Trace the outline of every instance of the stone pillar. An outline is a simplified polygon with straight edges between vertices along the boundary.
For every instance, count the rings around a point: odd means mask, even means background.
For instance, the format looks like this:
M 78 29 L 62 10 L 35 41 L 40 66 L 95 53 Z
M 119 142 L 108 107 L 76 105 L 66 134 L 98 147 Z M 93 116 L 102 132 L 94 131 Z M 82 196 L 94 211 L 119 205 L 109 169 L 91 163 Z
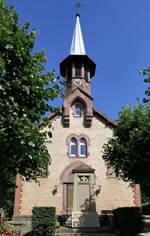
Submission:
M 96 206 L 93 189 L 94 179 L 94 171 L 91 167 L 85 169 L 85 166 L 83 170 L 77 168 L 73 170 L 74 176 L 74 187 L 73 202 L 72 221 L 72 227 L 89 228 L 99 228 L 99 223 L 98 216 L 96 210 Z

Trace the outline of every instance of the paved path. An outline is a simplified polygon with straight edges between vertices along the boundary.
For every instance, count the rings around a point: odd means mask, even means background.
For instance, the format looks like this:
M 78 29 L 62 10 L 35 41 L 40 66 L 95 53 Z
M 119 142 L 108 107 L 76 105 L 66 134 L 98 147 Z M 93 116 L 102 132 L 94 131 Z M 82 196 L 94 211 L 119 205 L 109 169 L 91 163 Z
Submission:
M 150 236 L 150 232 L 145 232 L 147 233 L 140 233 L 139 236 Z

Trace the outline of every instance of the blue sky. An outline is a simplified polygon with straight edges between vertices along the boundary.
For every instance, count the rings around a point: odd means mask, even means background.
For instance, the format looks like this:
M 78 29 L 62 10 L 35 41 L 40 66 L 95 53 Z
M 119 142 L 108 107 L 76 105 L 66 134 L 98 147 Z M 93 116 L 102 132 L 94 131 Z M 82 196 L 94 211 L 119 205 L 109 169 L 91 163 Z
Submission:
M 94 105 L 113 119 L 116 119 L 121 107 L 128 104 L 132 106 L 136 103 L 136 97 L 144 97 L 144 90 L 146 86 L 143 82 L 143 78 L 139 73 L 141 69 L 150 65 L 150 13 L 149 15 L 150 4 L 150 0 L 80 0 L 82 6 L 80 10 L 80 16 L 81 26 L 85 44 L 86 51 L 88 55 L 97 65 L 95 77 L 92 80 L 92 95 L 94 98 Z M 28 20 L 30 21 L 32 26 L 38 31 L 38 37 L 35 47 L 35 51 L 45 48 L 48 61 L 45 67 L 50 70 L 54 68 L 59 75 L 59 62 L 65 58 L 69 53 L 75 21 L 75 17 L 76 11 L 73 6 L 77 2 L 73 0 L 6 0 L 6 2 L 11 4 L 16 8 L 21 24 Z M 58 101 L 55 103 L 58 105 Z

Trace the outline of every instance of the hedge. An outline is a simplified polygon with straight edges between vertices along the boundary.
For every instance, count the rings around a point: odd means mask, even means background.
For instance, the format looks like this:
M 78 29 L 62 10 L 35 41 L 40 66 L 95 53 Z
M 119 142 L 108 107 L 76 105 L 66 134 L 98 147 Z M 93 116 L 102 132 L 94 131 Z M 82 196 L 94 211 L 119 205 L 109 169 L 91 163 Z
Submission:
M 143 224 L 144 226 L 142 219 L 141 208 L 133 207 L 126 207 L 124 208 L 118 208 L 114 210 L 113 211 L 115 223 L 115 226 L 118 231 L 120 236 L 135 236 L 143 230 Z
M 54 207 L 34 207 L 32 211 L 32 230 L 34 234 L 34 235 L 39 236 L 53 236 L 55 234 L 56 226 L 56 211 Z
M 143 215 L 150 215 L 150 203 L 146 203 L 142 205 L 142 211 Z

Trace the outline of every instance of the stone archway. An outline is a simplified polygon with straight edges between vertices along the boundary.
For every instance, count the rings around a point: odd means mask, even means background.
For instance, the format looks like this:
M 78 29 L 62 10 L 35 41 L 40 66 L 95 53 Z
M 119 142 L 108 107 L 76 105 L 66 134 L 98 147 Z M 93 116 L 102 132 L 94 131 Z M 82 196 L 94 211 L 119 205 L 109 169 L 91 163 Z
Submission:
M 61 174 L 59 178 L 60 180 L 60 184 L 64 185 L 63 186 L 63 191 L 62 206 L 62 210 L 63 214 L 71 214 L 73 206 L 73 189 L 74 181 L 73 170 L 78 167 L 82 165 L 85 165 L 85 163 L 80 161 L 75 161 L 65 167 Z

